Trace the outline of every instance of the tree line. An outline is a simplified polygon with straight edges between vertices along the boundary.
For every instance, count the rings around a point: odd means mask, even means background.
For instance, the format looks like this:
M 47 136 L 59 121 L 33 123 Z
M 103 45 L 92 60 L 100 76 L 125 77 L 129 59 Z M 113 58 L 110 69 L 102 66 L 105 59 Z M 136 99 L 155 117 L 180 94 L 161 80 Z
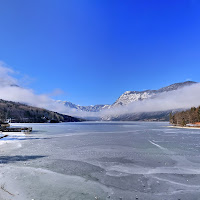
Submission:
M 175 125 L 186 126 L 186 124 L 194 124 L 198 122 L 200 122 L 200 106 L 198 107 L 193 107 L 190 109 L 185 111 L 177 112 L 174 114 L 170 113 L 170 123 Z

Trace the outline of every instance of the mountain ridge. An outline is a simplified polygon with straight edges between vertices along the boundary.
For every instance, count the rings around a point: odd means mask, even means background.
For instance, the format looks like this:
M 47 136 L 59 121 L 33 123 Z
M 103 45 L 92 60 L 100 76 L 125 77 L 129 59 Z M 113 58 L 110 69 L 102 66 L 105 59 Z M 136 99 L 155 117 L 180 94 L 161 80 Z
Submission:
M 198 82 L 190 81 L 184 81 L 186 82 L 181 82 L 172 84 L 168 86 L 166 86 L 156 90 L 152 90 L 136 91 L 127 91 L 122 94 L 113 104 L 109 105 L 110 104 L 100 105 L 96 105 L 82 106 L 71 103 L 73 102 L 66 101 L 62 101 L 58 100 L 57 102 L 63 103 L 67 107 L 81 111 L 92 112 L 98 112 L 104 110 L 113 108 L 117 106 L 122 106 L 126 105 L 135 101 L 142 101 L 142 100 L 154 97 L 158 94 L 165 92 L 167 92 L 177 90 L 184 87 L 192 85 L 197 83 Z
M 167 92 L 177 90 L 184 87 L 192 85 L 197 83 L 198 82 L 191 81 L 187 81 L 185 82 L 175 83 L 165 87 L 163 87 L 157 90 L 153 90 L 135 91 L 127 91 L 120 96 L 115 102 L 115 103 L 111 105 L 114 107 L 120 105 L 126 105 L 134 101 L 140 101 L 146 99 L 151 98 L 158 94 L 165 92 Z

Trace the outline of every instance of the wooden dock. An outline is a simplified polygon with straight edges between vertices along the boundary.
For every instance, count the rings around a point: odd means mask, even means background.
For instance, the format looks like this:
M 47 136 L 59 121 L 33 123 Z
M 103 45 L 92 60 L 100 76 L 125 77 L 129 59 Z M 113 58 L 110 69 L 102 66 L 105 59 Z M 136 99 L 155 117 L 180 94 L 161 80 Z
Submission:
M 0 131 L 5 132 L 32 132 L 32 127 L 0 127 Z

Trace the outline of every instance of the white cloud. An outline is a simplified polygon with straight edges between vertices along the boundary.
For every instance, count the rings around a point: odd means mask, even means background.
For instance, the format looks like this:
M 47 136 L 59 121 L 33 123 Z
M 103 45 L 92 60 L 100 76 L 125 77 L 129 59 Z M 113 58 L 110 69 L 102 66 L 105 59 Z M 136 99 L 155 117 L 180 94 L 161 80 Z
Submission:
M 64 90 L 63 92 L 62 90 L 58 88 L 54 90 L 48 94 L 46 95 L 53 97 L 63 94 L 64 94 Z
M 61 103 L 57 102 L 53 99 L 52 100 L 51 96 L 55 96 L 60 94 L 64 91 L 62 91 L 58 89 L 54 90 L 52 93 L 48 94 L 42 94 L 38 95 L 31 89 L 20 87 L 20 84 L 21 80 L 18 80 L 12 76 L 16 73 L 16 72 L 7 66 L 6 67 L 6 63 L 0 62 L 0 99 L 28 104 L 29 105 L 47 109 L 53 111 L 55 111 L 61 113 L 70 115 L 84 117 L 88 116 L 92 116 L 96 115 L 92 113 L 82 112 L 67 107 Z M 25 78 L 27 79 L 27 75 Z
M 16 73 L 4 63 L 1 60 L 0 62 L 0 86 L 12 85 L 16 85 L 17 84 L 17 80 L 14 78 L 13 78 L 12 74 Z

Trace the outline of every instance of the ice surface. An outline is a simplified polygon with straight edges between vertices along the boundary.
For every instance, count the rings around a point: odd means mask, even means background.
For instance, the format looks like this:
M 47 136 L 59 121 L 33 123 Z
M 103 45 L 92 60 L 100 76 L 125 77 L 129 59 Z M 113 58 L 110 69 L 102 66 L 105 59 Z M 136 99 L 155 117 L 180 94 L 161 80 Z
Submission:
M 167 123 L 133 122 L 83 122 L 81 123 L 41 124 L 23 124 L 23 126 L 32 126 L 34 131 L 29 135 L 25 135 L 22 133 L 9 133 L 10 136 L 0 140 L 0 199 L 3 200 L 70 200 L 111 199 L 115 200 L 120 199 L 133 200 L 131 199 L 154 200 L 200 200 L 200 130 L 186 129 L 179 129 L 169 128 Z

